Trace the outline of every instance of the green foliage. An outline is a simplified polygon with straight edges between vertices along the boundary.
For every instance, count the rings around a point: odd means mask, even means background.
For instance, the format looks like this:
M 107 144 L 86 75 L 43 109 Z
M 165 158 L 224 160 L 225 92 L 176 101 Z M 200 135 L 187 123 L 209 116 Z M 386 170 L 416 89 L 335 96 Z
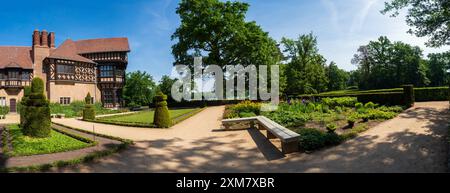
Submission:
M 271 112 L 264 115 L 268 117 L 268 118 L 286 127 L 291 128 L 303 126 L 306 122 L 307 121 L 311 119 L 311 117 L 307 114 L 297 111 L 274 111 L 276 112 Z
M 405 85 L 403 86 L 404 94 L 404 105 L 408 107 L 409 107 L 413 106 L 415 101 L 414 90 L 413 85 Z
M 353 116 L 351 116 L 347 118 L 347 122 L 349 127 L 352 128 L 353 128 L 356 121 L 357 121 L 357 117 Z
M 172 86 L 177 80 L 178 79 L 171 79 L 169 76 L 165 75 L 163 75 L 159 83 L 158 87 L 160 91 L 167 94 L 168 96 L 168 101 L 172 101 L 173 100 L 171 96 L 171 92 Z
M 418 87 L 421 86 L 425 86 L 430 83 L 426 75 L 427 68 L 425 63 L 422 58 L 422 51 L 419 47 L 415 47 L 401 42 L 392 42 L 386 37 L 382 36 L 376 41 L 372 41 L 365 45 L 361 46 L 352 61 L 353 64 L 358 65 L 358 74 L 359 88 L 366 89 L 391 88 L 395 88 L 405 84 L 412 84 Z
M 171 122 L 169 111 L 167 105 L 167 95 L 165 95 L 161 92 L 158 92 L 154 98 L 154 102 L 156 106 L 153 123 L 159 128 L 167 128 L 171 126 L 172 124 L 172 120 Z
M 83 120 L 94 120 L 95 118 L 95 109 L 93 104 L 90 103 L 92 103 L 92 99 L 90 95 L 90 93 L 89 92 L 85 98 L 85 106 L 83 110 Z
M 300 129 L 296 131 L 300 136 L 299 145 L 302 150 L 309 151 L 317 150 L 329 145 L 335 145 L 339 143 L 340 143 L 341 139 L 340 138 L 336 133 L 332 132 L 324 132 L 316 129 L 310 128 L 306 128 L 304 129 Z
M 244 101 L 242 102 L 237 104 L 232 107 L 232 110 L 238 114 L 245 112 L 246 113 L 252 113 L 256 115 L 260 115 L 261 111 L 261 105 L 262 104 L 249 101 Z
M 406 21 L 408 25 L 415 29 L 410 29 L 409 33 L 416 35 L 418 37 L 430 37 L 427 43 L 427 46 L 436 47 L 440 47 L 446 45 L 450 45 L 450 40 L 448 34 L 450 34 L 449 22 L 450 14 L 450 3 L 445 0 L 426 0 L 428 1 L 420 0 L 391 0 L 390 2 L 386 2 L 385 9 L 381 12 L 384 13 L 393 12 L 392 17 L 399 16 L 399 10 L 404 8 L 408 8 L 408 12 L 406 17 Z
M 328 83 L 327 90 L 335 91 L 336 90 L 342 90 L 346 88 L 347 86 L 348 81 L 349 83 L 350 74 L 344 70 L 338 68 L 338 67 L 335 62 L 331 62 L 329 66 L 326 68 L 326 72 L 328 79 Z
M 0 115 L 4 115 L 8 114 L 10 109 L 9 106 L 0 106 Z
M 253 117 L 257 116 L 255 113 L 251 112 L 240 112 L 239 115 L 239 117 Z
M 317 38 L 311 33 L 309 34 L 299 36 L 297 40 L 283 38 L 281 42 L 285 49 L 283 50 L 289 62 L 286 67 L 285 74 L 287 83 L 286 88 L 288 94 L 315 94 L 327 90 L 328 80 L 325 65 L 326 61 L 323 56 L 318 53 L 317 42 Z
M 42 79 L 38 77 L 34 78 L 33 79 L 31 85 L 31 89 L 30 94 L 36 93 L 37 94 L 38 94 L 42 93 L 43 95 L 44 89 L 44 83 Z
M 134 71 L 136 72 L 131 72 L 126 74 L 126 82 L 123 89 L 123 98 L 128 107 L 139 106 L 145 106 L 149 105 L 152 101 L 156 89 L 156 85 L 151 75 L 144 72 L 138 71 Z M 130 106 L 130 104 L 133 105 L 134 106 Z
M 337 125 L 333 123 L 329 123 L 331 124 L 327 124 L 326 127 L 327 131 L 330 133 L 334 133 L 336 130 L 337 129 Z
M 448 96 L 449 88 L 447 87 L 428 87 L 426 88 L 414 88 L 414 94 L 415 100 L 416 102 L 429 101 L 444 101 L 448 100 Z
M 85 104 L 92 104 L 92 98 L 89 92 L 88 92 L 87 96 L 85 98 Z
M 223 2 L 218 0 L 182 0 L 177 8 L 176 12 L 180 17 L 181 23 L 172 36 L 172 40 L 176 40 L 176 44 L 172 46 L 172 53 L 175 59 L 174 64 L 178 64 L 193 65 L 192 56 L 205 56 L 203 63 L 207 65 L 215 64 L 220 66 L 240 64 L 244 66 L 253 64 L 272 65 L 279 63 L 281 55 L 277 47 L 277 42 L 269 37 L 268 33 L 263 31 L 255 22 L 247 22 L 245 16 L 249 6 L 247 3 L 232 1 Z
M 447 72 L 450 68 L 450 51 L 446 51 L 448 52 L 440 53 L 433 53 L 428 55 L 428 62 L 427 60 L 428 67 L 427 76 L 430 81 L 429 87 L 430 86 L 434 87 L 443 86 L 448 86 L 450 82 L 450 80 L 448 77 Z
M 365 104 L 364 107 L 364 108 L 371 109 L 375 108 L 376 106 L 377 105 L 372 102 L 369 102 Z
M 66 118 L 81 116 L 83 116 L 83 111 L 86 104 L 84 101 L 73 101 L 71 104 L 67 105 L 62 105 L 58 103 L 50 103 L 50 108 L 51 114 L 64 114 Z M 94 103 L 93 106 L 96 115 L 119 113 L 129 111 L 125 109 L 115 110 L 106 108 L 105 109 L 101 103 Z
M 359 102 L 355 104 L 355 107 L 358 111 L 358 109 L 362 109 L 363 108 L 363 104 Z
M 44 84 L 41 78 L 33 78 L 31 86 L 31 92 L 29 96 L 26 100 L 22 108 L 23 120 L 21 120 L 22 124 L 22 129 L 24 134 L 31 137 L 45 138 L 50 136 L 51 128 L 50 112 L 49 103 L 44 94 Z
M 51 131 L 48 138 L 32 138 L 24 135 L 22 130 L 20 129 L 18 125 L 8 125 L 8 129 L 10 133 L 12 140 L 12 151 L 8 153 L 11 156 L 23 156 L 52 153 L 68 151 L 78 149 L 84 148 L 90 145 L 84 142 L 60 133 L 55 131 Z
M 404 97 L 403 92 L 385 92 L 387 93 L 379 92 L 374 92 L 376 93 L 372 93 L 358 94 L 357 97 L 359 102 L 364 103 L 372 102 L 377 104 L 386 105 L 404 105 Z
M 323 98 L 321 99 L 321 103 L 329 106 L 332 108 L 337 107 L 354 107 L 357 102 L 358 102 L 356 97 L 337 97 L 335 98 Z

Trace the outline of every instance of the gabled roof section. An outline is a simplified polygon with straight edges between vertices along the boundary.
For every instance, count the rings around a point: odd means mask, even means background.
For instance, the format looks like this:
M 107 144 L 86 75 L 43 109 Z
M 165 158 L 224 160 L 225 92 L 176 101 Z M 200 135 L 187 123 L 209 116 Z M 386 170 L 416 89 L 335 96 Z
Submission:
M 70 39 L 68 39 L 56 49 L 51 51 L 50 56 L 47 58 L 61 59 L 75 61 L 90 63 L 96 64 L 95 63 L 95 62 L 87 58 L 80 56 L 77 51 L 77 46 L 74 41 L 73 41 Z
M 80 40 L 75 42 L 79 54 L 93 53 L 112 52 L 129 52 L 130 50 L 129 44 L 128 42 L 128 38 L 104 38 L 100 39 L 96 39 Z
M 5 68 L 18 68 L 29 69 L 33 69 L 33 64 L 31 54 L 31 47 L 8 46 L 0 46 L 0 69 Z

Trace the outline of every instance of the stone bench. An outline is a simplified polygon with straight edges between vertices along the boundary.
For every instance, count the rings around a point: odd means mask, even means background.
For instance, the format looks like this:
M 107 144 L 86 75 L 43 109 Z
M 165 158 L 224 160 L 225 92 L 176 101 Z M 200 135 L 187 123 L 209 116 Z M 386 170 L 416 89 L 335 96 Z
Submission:
M 298 143 L 300 135 L 290 130 L 271 120 L 263 116 L 258 116 L 256 117 L 230 119 L 222 120 L 222 124 L 224 125 L 225 129 L 229 128 L 231 124 L 235 123 L 248 122 L 250 123 L 250 128 L 254 128 L 258 125 L 258 129 L 262 130 L 263 129 L 267 131 L 267 139 L 279 138 L 281 142 L 282 152 L 285 154 L 291 153 L 299 151 Z
M 51 114 L 50 117 L 53 118 L 65 118 L 65 114 Z

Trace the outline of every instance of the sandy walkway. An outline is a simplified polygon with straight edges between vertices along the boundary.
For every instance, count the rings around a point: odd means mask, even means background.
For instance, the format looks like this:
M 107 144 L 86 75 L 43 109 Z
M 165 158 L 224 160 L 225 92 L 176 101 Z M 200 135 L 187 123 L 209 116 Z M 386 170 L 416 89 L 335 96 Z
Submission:
M 121 127 L 101 124 L 95 124 L 96 131 L 102 133 L 138 140 L 135 146 L 119 154 L 114 155 L 89 164 L 62 170 L 68 172 L 214 172 L 445 172 L 446 168 L 447 143 L 446 142 L 448 114 L 448 102 L 416 103 L 415 107 L 401 114 L 397 117 L 373 128 L 354 139 L 335 147 L 311 154 L 297 153 L 284 157 L 274 145 L 266 140 L 263 134 L 255 130 L 249 130 L 226 132 L 217 132 L 211 131 L 220 127 L 220 121 L 224 107 L 210 107 L 170 129 L 154 129 Z M 93 123 L 88 123 L 72 119 L 62 119 L 54 121 L 80 128 L 91 130 Z

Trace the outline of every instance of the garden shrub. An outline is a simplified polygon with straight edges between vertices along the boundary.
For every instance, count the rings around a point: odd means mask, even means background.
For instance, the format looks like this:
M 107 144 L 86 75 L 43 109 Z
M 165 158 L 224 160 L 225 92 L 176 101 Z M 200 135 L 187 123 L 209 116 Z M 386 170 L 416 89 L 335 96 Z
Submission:
M 391 106 L 389 107 L 383 106 L 376 108 L 381 111 L 390 112 L 400 113 L 401 112 L 404 110 L 403 107 L 399 106 Z
M 277 111 L 273 112 L 269 112 L 264 114 L 266 117 L 286 127 L 292 128 L 293 127 L 297 127 L 304 126 L 305 122 L 309 120 L 310 120 L 310 116 L 307 114 L 301 112 L 295 111 Z
M 407 107 L 412 107 L 414 105 L 415 99 L 414 93 L 414 89 L 413 85 L 405 85 L 403 86 L 404 100 L 404 105 Z
M 353 128 L 355 123 L 357 120 L 358 119 L 354 116 L 349 116 L 347 119 L 348 126 L 351 128 Z
M 8 114 L 10 109 L 9 106 L 0 106 L 0 115 L 4 115 Z
M 386 105 L 403 105 L 404 103 L 404 97 L 403 92 L 376 92 L 374 93 L 369 93 L 357 94 L 357 96 L 358 102 L 365 103 L 372 102 L 377 104 Z
M 28 136 L 35 137 L 43 138 L 49 136 L 51 131 L 51 124 L 49 103 L 44 94 L 44 84 L 41 78 L 33 78 L 31 85 L 31 92 L 29 96 L 26 100 L 25 105 L 23 125 L 22 129 L 24 134 Z
M 329 123 L 331 124 L 327 124 L 326 127 L 327 131 L 330 133 L 334 133 L 336 130 L 337 129 L 337 125 L 333 123 Z
M 355 104 L 355 109 L 358 109 L 356 110 L 363 108 L 363 104 L 359 102 Z
M 341 139 L 338 134 L 337 134 L 333 132 L 324 132 L 317 129 L 311 128 L 304 128 L 306 129 L 301 129 L 297 130 L 297 132 L 300 136 L 299 143 L 300 150 L 301 149 L 305 151 L 311 151 L 320 149 L 326 146 L 339 144 L 341 141 Z
M 299 141 L 299 145 L 302 150 L 309 151 L 316 150 L 321 148 L 325 146 L 325 137 L 326 133 L 316 129 L 310 128 L 306 128 L 304 129 L 300 129 L 298 132 L 299 136 L 300 134 Z
M 235 112 L 239 114 L 242 112 L 250 113 L 254 113 L 256 115 L 260 115 L 261 109 L 261 105 L 262 104 L 249 101 L 244 101 L 242 102 L 237 104 L 232 107 L 232 108 Z
M 365 104 L 364 107 L 370 109 L 372 109 L 376 107 L 376 103 L 375 105 L 373 102 L 369 102 Z
M 358 102 L 356 97 L 339 97 L 335 98 L 322 98 L 321 103 L 322 103 L 331 107 L 332 108 L 340 106 L 350 107 L 354 107 L 357 102 Z
M 414 94 L 415 100 L 416 102 L 431 101 L 444 101 L 449 100 L 449 95 L 448 97 L 449 91 L 450 91 L 448 87 L 426 87 L 424 88 L 414 88 Z
M 26 104 L 29 97 L 31 93 L 31 87 L 29 86 L 25 86 L 24 89 L 24 94 L 21 100 L 18 104 L 18 110 L 20 117 L 20 121 L 19 125 L 22 127 L 25 120 L 25 114 L 28 112 L 26 108 Z
M 257 116 L 255 113 L 251 112 L 240 112 L 239 115 L 239 117 L 244 118 L 249 117 L 253 117 Z
M 156 107 L 154 115 L 154 119 L 153 123 L 159 128 L 166 128 L 170 127 L 172 123 L 171 122 L 169 111 L 167 105 L 167 95 L 163 94 L 162 92 L 158 92 L 154 98 L 153 101 L 155 103 Z
M 92 103 L 92 98 L 89 92 L 85 98 L 85 106 L 83 110 L 83 120 L 94 120 L 95 118 L 95 109 L 93 104 Z

